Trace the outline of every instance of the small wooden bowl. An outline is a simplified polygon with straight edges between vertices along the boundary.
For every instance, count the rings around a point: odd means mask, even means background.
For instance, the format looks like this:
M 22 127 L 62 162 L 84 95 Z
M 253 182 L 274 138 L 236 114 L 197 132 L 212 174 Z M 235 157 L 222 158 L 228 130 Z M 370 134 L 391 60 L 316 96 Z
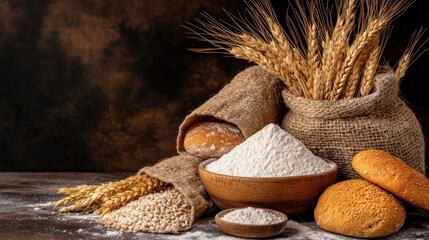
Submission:
M 309 175 L 285 177 L 268 177 L 260 178 L 231 176 L 214 173 L 206 170 L 205 166 L 217 159 L 210 159 L 202 162 L 199 166 L 199 171 L 202 182 L 205 188 L 217 206 L 222 209 L 237 208 L 250 206 L 254 207 L 263 208 L 274 209 L 284 213 L 289 216 L 301 214 L 310 211 L 314 210 L 319 195 L 329 186 L 335 183 L 338 170 L 337 165 L 331 161 L 325 160 L 334 166 L 329 171 L 322 173 Z
M 233 208 L 231 209 L 224 210 L 220 212 L 215 216 L 215 220 L 220 230 L 227 234 L 239 237 L 250 238 L 263 238 L 272 237 L 277 235 L 281 233 L 285 230 L 287 221 L 288 219 L 286 215 L 278 211 L 270 209 L 263 209 L 273 214 L 284 219 L 284 221 L 275 224 L 265 225 L 256 225 L 240 224 L 226 221 L 221 219 L 224 215 L 232 211 L 236 210 L 241 208 Z

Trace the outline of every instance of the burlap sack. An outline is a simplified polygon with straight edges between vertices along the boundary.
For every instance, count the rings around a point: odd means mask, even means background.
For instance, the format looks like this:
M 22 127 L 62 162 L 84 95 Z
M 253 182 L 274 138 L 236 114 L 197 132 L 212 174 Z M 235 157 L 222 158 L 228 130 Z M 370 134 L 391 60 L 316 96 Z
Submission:
M 282 91 L 283 98 L 289 110 L 282 123 L 282 128 L 300 140 L 317 155 L 331 160 L 337 163 L 340 171 L 339 179 L 355 178 L 358 176 L 351 167 L 351 160 L 356 153 L 365 149 L 378 149 L 386 151 L 404 160 L 412 167 L 420 172 L 424 173 L 425 169 L 424 148 L 424 139 L 420 125 L 414 114 L 398 96 L 399 84 L 392 73 L 387 73 L 376 76 L 374 92 L 367 96 L 348 100 L 330 101 L 320 101 L 310 100 L 298 97 L 287 90 Z
M 191 228 L 194 221 L 205 214 L 209 213 L 215 209 L 215 206 L 205 190 L 199 176 L 198 170 L 198 166 L 201 162 L 201 159 L 190 156 L 175 156 L 162 161 L 150 167 L 144 167 L 137 173 L 140 174 L 145 173 L 167 183 L 171 183 L 174 187 L 182 193 L 190 205 L 191 207 L 191 213 L 189 221 L 191 223 L 187 228 L 177 229 L 177 231 L 185 231 Z M 159 233 L 167 232 L 169 231 L 156 231 Z
M 228 84 L 219 92 L 187 116 L 180 126 L 177 141 L 177 149 L 180 154 L 187 154 L 183 145 L 184 136 L 189 128 L 196 123 L 206 121 L 223 121 L 234 124 L 240 129 L 245 138 L 250 136 L 261 129 L 266 125 L 270 123 L 278 123 L 280 119 L 281 105 L 280 95 L 282 87 L 281 81 L 258 66 L 253 66 L 236 75 L 232 81 Z

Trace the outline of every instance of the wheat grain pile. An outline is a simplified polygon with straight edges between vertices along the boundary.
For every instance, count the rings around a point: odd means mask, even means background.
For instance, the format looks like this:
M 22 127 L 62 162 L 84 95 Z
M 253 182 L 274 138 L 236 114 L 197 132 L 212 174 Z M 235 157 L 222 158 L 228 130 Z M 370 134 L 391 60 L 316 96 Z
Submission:
M 207 14 L 203 14 L 206 20 L 196 19 L 200 25 L 190 24 L 188 28 L 195 38 L 209 42 L 214 48 L 200 49 L 194 51 L 205 52 L 226 53 L 258 64 L 283 81 L 290 91 L 297 95 L 310 99 L 321 100 L 335 100 L 366 96 L 371 93 L 374 83 L 374 76 L 386 66 L 380 68 L 380 59 L 389 34 L 391 22 L 400 15 L 412 4 L 415 0 L 386 0 L 382 1 L 364 0 L 352 0 L 336 1 L 336 7 L 337 15 L 335 24 L 333 23 L 331 6 L 326 6 L 326 1 L 319 0 L 307 1 L 296 0 L 291 12 L 298 21 L 292 21 L 290 17 L 287 18 L 288 34 L 282 27 L 277 19 L 270 3 L 266 0 L 252 0 L 247 2 L 248 10 L 244 15 L 236 16 L 228 13 L 234 24 L 230 24 L 212 18 Z M 404 77 L 406 71 L 415 58 L 414 49 L 425 30 L 421 29 L 412 34 L 409 44 L 396 66 L 395 75 L 398 81 Z
M 181 229 L 189 228 L 191 207 L 182 194 L 172 186 L 169 186 L 147 195 L 145 195 L 129 203 L 125 206 L 111 212 L 106 213 L 102 218 L 103 224 L 107 227 L 113 227 L 117 229 L 135 232 L 139 231 L 160 232 L 177 232 Z

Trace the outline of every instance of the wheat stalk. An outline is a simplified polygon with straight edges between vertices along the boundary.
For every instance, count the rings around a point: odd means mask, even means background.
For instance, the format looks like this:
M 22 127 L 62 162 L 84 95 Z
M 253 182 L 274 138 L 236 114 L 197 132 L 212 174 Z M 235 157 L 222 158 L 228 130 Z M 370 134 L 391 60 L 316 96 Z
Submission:
M 265 19 L 273 37 L 273 38 L 277 44 L 276 46 L 278 47 L 277 51 L 279 55 L 279 61 L 283 60 L 281 64 L 287 69 L 289 73 L 297 83 L 300 88 L 302 92 L 304 97 L 309 98 L 309 93 L 306 85 L 305 78 L 303 73 L 298 65 L 299 59 L 303 59 L 302 54 L 297 51 L 294 52 L 294 48 L 288 39 L 285 35 L 283 30 L 279 23 L 272 17 L 267 15 Z
M 382 2 L 378 12 L 377 12 L 375 17 L 370 16 L 368 20 L 368 25 L 364 31 L 358 34 L 355 40 L 349 50 L 346 58 L 341 68 L 340 73 L 335 80 L 333 89 L 331 93 L 331 100 L 338 100 L 342 95 L 351 70 L 357 59 L 364 49 L 364 48 L 369 46 L 383 32 L 391 21 L 393 19 L 402 13 L 412 3 L 404 0 L 400 0 L 395 2 L 386 1 Z M 370 9 L 371 13 L 375 9 Z
M 414 50 L 417 45 L 418 41 L 420 40 L 424 33 L 426 29 L 422 28 L 420 28 L 420 29 L 414 32 L 411 37 L 408 45 L 406 49 L 400 59 L 397 65 L 395 72 L 395 78 L 398 80 L 402 79 L 405 75 L 406 72 L 408 68 L 412 63 L 414 61 L 423 53 L 428 50 L 426 49 L 420 53 L 416 58 L 416 55 L 412 53 L 414 52 L 419 52 L 421 48 L 428 40 L 427 38 L 420 47 L 415 51 Z
M 165 183 L 149 176 L 146 174 L 138 175 L 132 176 L 120 181 L 114 182 L 110 182 L 99 185 L 83 185 L 72 188 L 65 188 L 59 189 L 58 193 L 69 193 L 71 195 L 56 202 L 55 207 L 71 204 L 72 205 L 61 208 L 59 212 L 67 212 L 80 210 L 87 211 L 96 211 L 102 207 L 108 202 L 116 196 L 123 193 L 127 194 L 131 194 L 133 199 L 137 196 L 141 196 L 148 193 L 152 190 L 164 185 Z M 108 209 L 114 209 L 114 205 L 110 204 Z M 122 201 L 121 206 L 128 202 Z M 103 208 L 104 212 L 107 208 Z
M 369 94 L 373 86 L 375 75 L 379 64 L 378 64 L 380 56 L 381 51 L 381 47 L 377 45 L 378 46 L 373 46 L 373 47 L 369 55 L 369 57 L 364 66 L 363 71 L 361 83 L 361 86 L 359 90 L 359 94 L 362 96 L 365 96 Z
M 374 67 L 377 68 L 378 64 L 379 55 L 381 51 L 378 51 L 379 47 L 380 49 L 379 42 L 381 40 L 377 39 L 373 45 L 362 52 L 362 53 L 358 58 L 351 72 L 347 81 L 346 86 L 344 92 L 344 98 L 350 99 L 359 94 L 357 90 L 360 83 L 362 86 L 362 81 L 364 81 L 363 74 L 364 72 L 368 72 L 370 68 Z M 376 60 L 378 62 L 372 62 Z M 367 63 L 371 62 L 371 64 Z
M 154 189 L 158 190 L 166 185 L 165 183 L 160 181 L 156 179 L 151 179 L 151 181 L 141 182 L 138 183 L 130 189 L 122 192 L 119 192 L 105 200 L 96 211 L 97 214 L 103 215 L 109 212 L 119 208 L 125 205 L 129 202 L 147 194 L 152 192 Z
M 63 188 L 58 190 L 58 193 L 71 195 L 56 202 L 55 207 L 68 204 L 74 202 L 76 202 L 81 199 L 90 197 L 98 186 L 96 185 L 92 185 L 90 186 L 86 185 L 83 185 L 72 188 Z
M 321 99 L 325 99 L 326 92 L 330 92 L 332 85 L 328 80 L 327 74 L 330 68 L 329 65 L 329 60 L 330 61 L 329 57 L 332 56 L 330 44 L 331 44 L 331 38 L 330 33 L 333 28 L 332 19 L 330 18 L 331 10 L 327 7 L 323 8 L 318 5 L 316 9 L 319 11 L 311 11 L 318 13 L 316 21 L 317 22 L 320 34 L 320 39 L 319 39 L 321 47 L 320 56 L 320 62 L 318 72 L 318 78 L 317 78 L 319 82 L 316 82 L 315 85 L 319 85 L 317 91 L 319 96 L 315 98 Z
M 301 72 L 304 82 L 306 82 L 305 78 L 306 79 L 308 79 L 310 74 L 309 71 L 309 69 L 307 61 L 303 56 L 303 55 L 298 48 L 294 48 L 292 49 L 293 53 L 293 58 L 295 58 L 291 60 L 294 60 L 297 66 L 298 71 Z M 309 91 L 308 88 L 307 90 Z
M 325 89 L 325 85 L 324 85 L 321 77 L 322 73 L 320 72 L 322 72 L 320 68 L 317 68 L 314 73 L 315 84 L 314 87 L 313 99 L 324 99 L 325 94 L 324 93 Z
M 362 74 L 365 63 L 368 59 L 368 57 L 370 53 L 369 51 L 364 51 L 358 58 L 355 63 L 347 81 L 346 84 L 344 92 L 344 98 L 349 99 L 353 98 L 356 94 L 356 91 L 361 81 Z
M 58 189 L 58 193 L 63 194 L 73 194 L 79 192 L 91 190 L 96 190 L 94 189 L 98 187 L 97 185 L 79 185 L 79 186 L 64 188 L 62 188 Z
M 64 207 L 59 210 L 60 213 L 65 213 L 79 211 L 90 213 L 94 211 L 96 209 L 94 206 L 90 206 L 86 203 L 82 203 L 78 202 L 75 204 L 70 206 Z
M 243 47 L 235 47 L 230 50 L 230 53 L 236 57 L 236 58 L 243 59 L 254 62 L 263 67 L 269 72 L 274 75 L 278 76 L 288 87 L 293 93 L 299 96 L 302 96 L 302 93 L 299 87 L 294 80 L 292 75 L 286 74 L 283 69 L 285 69 L 279 65 L 277 61 L 274 61 L 268 58 L 259 52 L 251 48 L 241 46 Z
M 362 34 L 358 35 L 356 39 L 350 48 L 350 49 L 338 75 L 334 83 L 333 89 L 331 93 L 331 100 L 338 100 L 343 92 L 345 86 L 350 73 L 357 59 L 364 49 L 370 45 L 382 31 L 386 28 L 388 23 L 388 19 L 377 19 L 369 23 L 368 27 Z
M 342 65 L 348 51 L 348 46 L 349 38 L 354 26 L 355 13 L 356 1 L 355 0 L 345 1 L 343 3 L 342 12 L 340 13 L 335 27 L 331 39 L 331 43 L 329 46 L 332 48 L 330 52 L 333 55 L 329 57 L 332 61 L 328 67 L 327 81 L 329 81 L 329 88 L 325 90 L 328 96 L 333 90 L 332 88 L 335 87 L 335 82 L 336 76 L 334 75 L 340 72 Z
M 321 0 L 309 1 L 304 7 L 304 2 L 296 0 L 296 7 L 292 8 L 297 24 L 287 15 L 286 22 L 290 30 L 287 35 L 278 20 L 268 0 L 250 0 L 247 4 L 248 8 L 247 15 L 236 17 L 228 13 L 233 23 L 220 22 L 205 14 L 206 22 L 196 19 L 203 27 L 192 25 L 198 31 L 190 29 L 197 38 L 211 43 L 215 48 L 197 50 L 201 52 L 225 52 L 242 59 L 253 61 L 281 79 L 290 90 L 296 95 L 311 99 L 337 100 L 341 98 L 350 98 L 360 96 L 360 88 L 368 89 L 373 81 L 369 80 L 376 72 L 377 67 L 382 47 L 380 38 L 393 19 L 402 14 L 415 0 L 393 0 L 379 1 L 365 0 L 359 1 L 355 0 L 337 1 L 337 15 L 335 25 L 332 24 L 331 11 Z M 413 43 L 410 48 L 406 51 L 398 64 L 396 71 L 397 78 L 401 78 L 412 61 Z M 355 25 L 357 25 L 356 34 L 352 40 L 351 33 L 355 31 Z
M 313 99 L 317 99 L 319 98 L 318 87 L 320 84 L 315 82 L 321 80 L 317 78 L 316 78 L 315 74 L 317 70 L 319 67 L 319 60 L 318 45 L 316 24 L 314 23 L 313 23 L 308 31 L 307 41 L 308 51 L 307 50 L 308 68 L 309 70 L 307 84 L 308 91 L 310 92 Z
M 407 70 L 410 64 L 411 60 L 411 54 L 409 53 L 405 53 L 400 59 L 398 63 L 397 67 L 395 71 L 395 78 L 398 80 L 402 79 L 404 77 Z
M 260 51 L 261 53 L 265 53 L 267 56 L 272 58 L 275 57 L 274 52 L 273 54 L 272 49 L 269 44 L 264 41 L 264 40 L 254 37 L 251 36 L 247 34 L 241 34 L 240 36 L 244 44 L 254 49 L 257 51 Z
M 89 197 L 90 198 L 84 198 L 74 201 L 74 203 L 72 205 L 64 207 L 59 210 L 61 212 L 68 212 L 81 210 L 84 211 L 91 212 L 99 206 L 99 203 L 94 201 L 93 199 Z
M 298 51 L 294 50 L 294 48 L 289 41 L 285 35 L 279 23 L 272 17 L 267 15 L 265 18 L 269 29 L 273 37 L 273 43 L 272 48 L 278 53 L 277 62 L 280 63 L 281 68 L 286 70 L 289 77 L 294 83 L 297 89 L 294 91 L 299 93 L 299 96 L 303 96 L 307 98 L 309 95 L 303 75 L 304 75 L 300 69 L 298 62 L 303 59 L 302 54 Z
M 385 47 L 387 42 L 387 38 L 388 38 L 390 34 L 390 30 L 381 36 L 374 46 L 373 44 L 367 60 L 363 68 L 362 74 L 360 82 L 359 91 L 355 94 L 359 97 L 368 95 L 371 91 L 375 80 L 375 76 L 379 67 L 379 62 L 381 58 L 381 55 Z

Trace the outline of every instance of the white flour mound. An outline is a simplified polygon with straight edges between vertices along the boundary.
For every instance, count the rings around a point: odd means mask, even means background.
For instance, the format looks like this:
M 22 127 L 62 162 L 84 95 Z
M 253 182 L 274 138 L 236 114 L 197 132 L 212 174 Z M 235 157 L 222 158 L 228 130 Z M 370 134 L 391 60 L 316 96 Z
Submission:
M 263 209 L 259 208 L 247 207 L 248 208 L 238 209 L 230 212 L 224 215 L 221 219 L 225 221 L 230 222 L 241 224 L 258 225 L 270 225 L 279 223 L 285 220 L 285 219 L 277 216 Z
M 328 163 L 315 155 L 301 142 L 275 124 L 269 124 L 250 137 L 245 141 L 217 160 L 207 165 L 206 169 L 211 172 L 227 175 L 247 177 L 275 177 L 294 176 L 314 174 L 329 171 L 334 165 Z

